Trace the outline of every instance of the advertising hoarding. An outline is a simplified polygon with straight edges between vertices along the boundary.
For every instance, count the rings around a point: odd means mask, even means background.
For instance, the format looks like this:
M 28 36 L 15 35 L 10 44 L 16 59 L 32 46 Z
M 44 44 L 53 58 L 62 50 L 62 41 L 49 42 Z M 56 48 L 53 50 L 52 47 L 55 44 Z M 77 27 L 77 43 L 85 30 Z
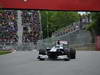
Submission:
M 97 36 L 96 39 L 96 49 L 99 50 L 100 50 L 100 36 Z
M 99 11 L 100 9 L 100 1 L 98 0 L 0 0 L 0 8 L 13 8 L 17 9 L 15 8 L 20 9 L 40 9 L 55 10 L 84 10 L 87 11 L 85 10 L 92 11 Z

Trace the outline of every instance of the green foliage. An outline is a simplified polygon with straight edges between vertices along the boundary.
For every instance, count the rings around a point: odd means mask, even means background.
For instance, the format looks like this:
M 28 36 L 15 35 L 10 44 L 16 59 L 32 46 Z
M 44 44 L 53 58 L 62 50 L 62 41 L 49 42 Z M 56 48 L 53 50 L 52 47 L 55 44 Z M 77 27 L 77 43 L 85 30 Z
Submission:
M 94 26 L 90 26 L 93 30 L 94 28 L 94 30 L 96 34 L 96 35 L 100 35 L 100 12 L 92 12 L 91 14 L 93 22 L 92 25 Z
M 7 54 L 12 52 L 10 51 L 8 51 L 0 50 L 0 55 L 2 55 Z
M 41 18 L 42 24 L 43 28 L 42 26 L 43 30 L 43 36 L 44 38 L 49 37 L 51 37 L 52 33 L 58 30 L 59 29 L 67 26 L 74 22 L 78 21 L 79 19 L 79 14 L 77 12 L 73 12 L 59 11 L 40 11 L 41 13 Z
M 0 13 L 4 12 L 2 11 L 4 10 L 0 9 Z
M 43 34 L 43 38 L 46 38 L 47 36 L 47 15 L 45 11 L 40 11 L 41 15 L 41 19 L 42 27 Z
M 93 22 L 91 23 L 86 26 L 86 30 L 90 31 L 95 28 L 96 24 L 95 26 L 95 22 Z

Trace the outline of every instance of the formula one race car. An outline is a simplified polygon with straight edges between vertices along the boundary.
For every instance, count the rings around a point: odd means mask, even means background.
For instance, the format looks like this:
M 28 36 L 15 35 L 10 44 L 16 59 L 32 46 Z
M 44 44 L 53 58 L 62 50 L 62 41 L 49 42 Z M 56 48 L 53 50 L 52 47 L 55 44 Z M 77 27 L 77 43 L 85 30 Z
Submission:
M 75 59 L 76 56 L 76 50 L 72 48 L 69 48 L 67 44 L 64 44 L 64 43 L 59 43 L 59 42 L 54 46 L 52 48 L 48 48 L 44 50 L 44 49 L 41 49 L 39 50 L 39 55 L 38 55 L 38 58 L 39 60 L 45 60 L 47 57 L 48 59 L 63 59 L 67 61 L 69 61 L 70 59 Z M 65 47 L 65 46 L 67 46 Z M 67 47 L 67 48 L 66 47 Z

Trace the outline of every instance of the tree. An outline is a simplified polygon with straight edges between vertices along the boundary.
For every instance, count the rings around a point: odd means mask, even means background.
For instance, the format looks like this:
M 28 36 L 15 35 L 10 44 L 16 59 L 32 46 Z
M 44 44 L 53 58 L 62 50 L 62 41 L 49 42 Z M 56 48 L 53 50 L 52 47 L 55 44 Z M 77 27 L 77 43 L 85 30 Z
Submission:
M 90 14 L 92 18 L 92 23 L 88 25 L 87 30 L 89 30 L 91 33 L 92 37 L 92 41 L 94 44 L 95 40 L 95 36 L 100 35 L 100 12 L 91 12 L 91 14 Z
M 94 12 L 92 13 L 92 17 L 94 24 L 93 22 L 94 28 L 96 35 L 100 35 L 100 12 Z
M 41 19 L 42 27 L 43 34 L 43 38 L 46 38 L 48 36 L 47 31 L 47 16 L 46 11 L 40 11 L 41 15 Z
M 59 29 L 67 26 L 74 22 L 78 21 L 79 19 L 79 14 L 77 12 L 73 12 L 59 11 L 41 11 L 42 24 L 43 28 L 43 34 L 44 38 L 49 37 L 51 37 L 53 32 L 57 31 Z

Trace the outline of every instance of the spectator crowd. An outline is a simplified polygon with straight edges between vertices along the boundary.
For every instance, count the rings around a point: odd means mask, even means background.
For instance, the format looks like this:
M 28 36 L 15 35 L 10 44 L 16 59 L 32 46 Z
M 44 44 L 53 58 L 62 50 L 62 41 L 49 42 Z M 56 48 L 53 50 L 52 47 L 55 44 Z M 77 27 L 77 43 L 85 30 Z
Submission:
M 18 32 L 17 34 L 18 28 L 18 24 L 17 19 L 18 21 L 18 16 L 17 12 L 18 10 L 2 10 L 4 11 L 0 12 L 0 44 L 16 44 L 18 41 L 18 34 L 17 36 Z M 41 30 L 41 26 L 40 22 L 39 15 L 38 11 L 32 10 L 20 10 L 22 12 L 21 15 L 22 21 L 23 31 L 22 38 L 22 42 L 26 42 L 24 43 L 28 42 L 32 42 L 36 43 L 39 38 L 40 40 L 41 33 L 40 35 Z
M 38 11 L 30 10 L 23 10 L 22 13 L 22 18 L 23 32 L 23 40 L 21 41 L 26 42 L 32 42 L 36 43 L 37 41 L 40 37 L 41 28 L 39 27 L 41 27 L 40 24 L 39 15 Z
M 12 44 L 17 42 L 18 41 L 17 30 L 18 30 L 17 23 L 16 18 L 17 20 L 17 12 L 13 10 L 5 10 L 1 12 L 0 13 L 0 44 Z

